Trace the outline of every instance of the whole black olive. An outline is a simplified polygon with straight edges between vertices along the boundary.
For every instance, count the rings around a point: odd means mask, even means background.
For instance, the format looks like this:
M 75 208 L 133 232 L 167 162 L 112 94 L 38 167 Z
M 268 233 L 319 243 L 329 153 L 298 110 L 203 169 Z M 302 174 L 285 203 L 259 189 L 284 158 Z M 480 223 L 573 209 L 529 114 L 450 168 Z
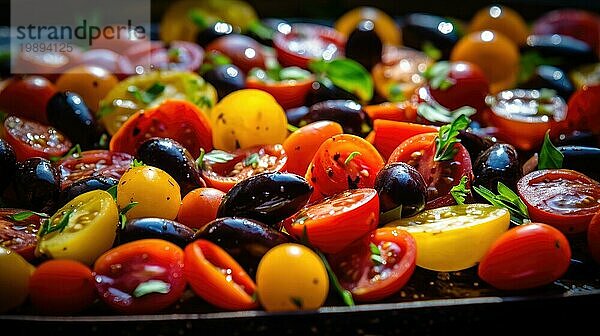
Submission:
M 329 100 L 310 105 L 309 113 L 303 117 L 299 125 L 302 126 L 320 120 L 328 120 L 337 122 L 342 126 L 344 133 L 352 134 L 364 137 L 369 133 L 372 127 L 371 120 L 360 104 L 352 100 Z
M 243 89 L 245 86 L 245 75 L 238 67 L 232 64 L 228 64 L 224 65 L 219 65 L 205 72 L 202 76 L 207 82 L 214 86 L 217 91 L 218 98 L 221 99 L 227 95 L 237 90 Z
M 473 164 L 474 181 L 473 185 L 478 186 L 483 186 L 491 190 L 496 190 L 498 182 L 500 182 L 515 190 L 517 181 L 522 177 L 522 172 L 517 150 L 512 145 L 503 143 L 496 143 L 480 154 Z
M 410 165 L 403 162 L 397 162 L 388 164 L 382 168 L 376 176 L 374 188 L 378 192 L 380 203 L 380 212 L 386 212 L 402 205 L 401 217 L 409 217 L 415 215 L 424 209 L 427 199 L 427 186 L 424 179 L 417 169 Z
M 533 57 L 551 58 L 557 64 L 553 64 L 568 72 L 579 65 L 594 63 L 598 61 L 598 57 L 589 45 L 584 42 L 569 36 L 556 34 L 552 35 L 530 35 L 527 39 L 526 43 L 521 49 L 522 57 L 531 57 L 529 55 L 535 55 Z
M 575 146 L 596 147 L 600 147 L 600 137 L 592 132 L 586 131 L 580 131 L 576 130 L 574 131 L 560 134 L 554 139 L 551 141 L 557 146 Z
M 87 192 L 95 190 L 107 190 L 112 187 L 118 184 L 118 179 L 110 177 L 98 176 L 91 176 L 84 178 L 80 179 L 74 182 L 61 191 L 59 206 L 61 206 L 67 203 L 71 200 L 80 195 Z
M 441 59 L 448 59 L 451 51 L 454 46 L 460 38 L 457 28 L 454 23 L 447 19 L 442 17 L 423 13 L 412 13 L 404 17 L 401 27 L 402 39 L 403 45 L 412 48 L 420 50 L 424 49 L 425 44 L 429 43 L 442 52 Z
M 169 241 L 183 248 L 192 241 L 195 231 L 189 227 L 178 222 L 171 220 L 160 218 L 146 217 L 148 218 L 138 218 L 127 220 L 125 227 L 118 232 L 118 243 L 121 244 L 141 239 L 161 239 Z
M 240 33 L 239 29 L 235 27 L 228 23 L 222 21 L 218 21 L 209 25 L 205 28 L 200 31 L 196 36 L 196 43 L 203 47 L 205 47 L 211 42 L 215 40 L 216 38 L 234 33 Z
M 47 114 L 48 120 L 51 125 L 65 134 L 74 143 L 80 145 L 82 149 L 91 149 L 95 147 L 100 139 L 102 132 L 93 115 L 82 98 L 77 93 L 69 92 L 58 92 L 50 98 L 47 104 Z
M 351 93 L 333 84 L 331 80 L 324 78 L 324 79 L 313 82 L 309 91 L 307 95 L 305 104 L 308 106 L 321 102 L 329 100 L 351 100 L 358 101 L 358 97 Z
M 35 211 L 41 211 L 51 213 L 55 208 L 60 192 L 60 174 L 56 167 L 52 165 L 51 161 L 44 158 L 34 157 L 17 163 L 15 172 L 14 185 L 14 189 L 17 197 L 20 202 L 22 207 Z
M 286 116 L 289 124 L 293 125 L 298 127 L 303 117 L 304 118 L 309 112 L 309 107 L 307 106 L 302 106 L 298 107 L 292 108 L 286 110 Z
M 254 219 L 269 225 L 273 226 L 277 225 L 280 221 L 292 215 L 305 206 L 311 194 L 313 189 L 304 178 L 295 174 L 284 172 L 269 172 L 267 173 L 261 173 L 250 177 L 237 183 L 227 192 L 222 201 L 217 212 L 217 218 L 222 217 L 232 217 L 234 216 Z
M 350 59 L 354 60 L 361 64 L 367 71 L 371 71 L 374 66 L 381 61 L 383 46 L 382 42 L 375 30 L 375 25 L 373 21 L 369 20 L 361 20 L 354 30 L 348 36 L 345 47 L 345 56 Z
M 163 170 L 176 180 L 180 187 L 183 196 L 193 189 L 207 186 L 201 176 L 194 159 L 187 149 L 175 140 L 168 138 L 159 138 L 155 137 L 144 141 L 138 148 L 136 154 L 136 158 L 145 164 L 159 168 Z
M 531 77 L 526 81 L 522 83 L 519 87 L 525 89 L 543 89 L 543 88 L 555 90 L 557 94 L 567 101 L 575 90 L 575 88 L 568 76 L 564 71 L 557 67 L 546 65 L 542 65 L 537 67 Z
M 262 256 L 271 248 L 277 245 L 291 241 L 289 236 L 261 222 L 250 219 L 235 217 L 218 218 L 209 223 L 194 235 L 194 239 L 206 239 L 218 245 L 230 254 L 244 269 L 249 274 L 253 277 Z
M 562 168 L 574 170 L 578 171 L 597 181 L 600 181 L 600 148 L 579 146 L 559 146 L 558 149 L 564 155 Z
M 11 145 L 4 140 L 5 139 L 0 138 L 0 194 L 4 191 L 13 179 L 17 162 L 15 153 Z
M 480 135 L 475 131 L 471 131 L 469 127 L 469 129 L 460 131 L 458 138 L 461 142 L 460 143 L 466 148 L 468 152 L 472 162 L 474 162 L 481 153 L 490 147 L 495 143 L 495 139 L 489 137 L 485 137 Z

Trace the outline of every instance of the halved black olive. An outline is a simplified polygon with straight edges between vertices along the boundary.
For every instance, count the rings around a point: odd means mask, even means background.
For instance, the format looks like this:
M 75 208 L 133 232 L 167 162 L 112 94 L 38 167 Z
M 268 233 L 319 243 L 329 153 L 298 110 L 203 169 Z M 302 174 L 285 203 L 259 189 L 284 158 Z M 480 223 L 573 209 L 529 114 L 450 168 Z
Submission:
M 15 172 L 14 183 L 14 188 L 17 198 L 21 204 L 21 207 L 35 211 L 39 211 L 51 213 L 55 210 L 56 204 L 60 194 L 60 174 L 57 168 L 47 159 L 38 157 L 33 157 L 17 163 Z
M 522 172 L 517 150 L 512 145 L 503 143 L 497 143 L 481 153 L 475 161 L 473 165 L 474 181 L 474 186 L 483 186 L 491 190 L 496 190 L 499 181 L 511 188 L 516 188 L 516 183 L 522 176 Z
M 414 49 L 423 50 L 426 43 L 429 43 L 442 52 L 441 59 L 448 59 L 451 51 L 454 46 L 460 38 L 457 28 L 454 23 L 447 19 L 442 17 L 423 13 L 412 13 L 404 17 L 401 27 L 402 39 L 403 45 Z
M 358 101 L 358 97 L 351 93 L 333 84 L 333 82 L 327 78 L 323 78 L 325 79 L 318 80 L 312 83 L 311 87 L 306 97 L 306 105 L 310 106 L 317 103 L 330 100 L 351 100 Z
M 371 71 L 374 66 L 381 61 L 383 48 L 382 41 L 375 31 L 375 25 L 373 21 L 369 20 L 364 20 L 359 22 L 356 28 L 349 34 L 345 47 L 345 56 L 348 58 L 356 61 L 364 67 L 367 71 Z
M 59 207 L 67 203 L 71 200 L 80 195 L 87 192 L 95 190 L 107 190 L 113 186 L 118 185 L 118 179 L 110 177 L 98 176 L 91 176 L 77 180 L 61 191 L 60 201 Z
M 275 226 L 282 220 L 292 215 L 305 206 L 311 194 L 313 189 L 304 178 L 295 174 L 284 172 L 268 172 L 252 176 L 239 182 L 230 189 L 225 195 L 217 213 L 217 218 L 234 216 L 248 218 L 257 220 L 271 226 Z
M 385 165 L 379 172 L 376 177 L 374 187 L 378 192 L 380 203 L 380 212 L 386 212 L 402 205 L 401 217 L 409 217 L 415 215 L 424 209 L 426 203 L 427 193 L 427 186 L 422 176 L 416 168 L 403 162 L 396 162 Z
M 268 250 L 277 245 L 292 241 L 289 235 L 283 233 L 263 223 L 251 219 L 236 217 L 223 217 L 212 221 L 205 226 L 194 235 L 194 239 L 206 239 L 218 245 L 225 250 L 252 276 L 254 276 L 260 260 Z
M 47 114 L 48 120 L 51 125 L 65 134 L 74 143 L 80 145 L 82 149 L 91 149 L 97 147 L 102 131 L 94 116 L 80 96 L 74 92 L 58 92 L 52 96 L 47 105 Z
M 301 126 L 317 121 L 324 120 L 328 120 L 337 122 L 342 126 L 344 133 L 354 134 L 358 136 L 365 137 L 369 133 L 372 128 L 372 123 L 370 118 L 360 104 L 353 100 L 329 100 L 317 103 L 310 106 L 309 113 L 303 117 L 299 124 Z
M 118 232 L 118 243 L 122 244 L 136 240 L 150 238 L 167 240 L 183 248 L 192 241 L 195 231 L 189 227 L 176 221 L 160 218 L 155 218 L 149 217 L 147 218 L 139 218 L 127 220 L 125 227 Z
M 11 145 L 4 140 L 5 139 L 0 138 L 0 194 L 4 191 L 10 183 L 13 180 L 17 162 L 15 153 Z
M 526 81 L 522 83 L 519 87 L 525 89 L 541 89 L 545 88 L 555 90 L 557 94 L 567 101 L 575 90 L 575 88 L 568 76 L 562 69 L 552 66 L 546 65 L 542 65 L 537 67 L 531 77 Z
M 559 146 L 558 149 L 564 155 L 562 168 L 575 170 L 580 172 L 597 181 L 600 181 L 600 148 L 579 146 Z
M 580 65 L 594 63 L 598 61 L 598 57 L 588 44 L 572 37 L 564 35 L 552 34 L 554 35 L 530 35 L 527 39 L 526 43 L 521 49 L 521 54 L 526 55 L 531 53 L 535 53 L 540 57 L 552 59 L 554 65 L 558 66 L 567 72 Z
M 240 69 L 240 68 L 232 64 L 227 64 L 223 65 L 219 65 L 205 72 L 202 76 L 206 81 L 215 87 L 219 99 L 221 99 L 227 95 L 237 90 L 243 89 L 245 86 L 245 75 Z

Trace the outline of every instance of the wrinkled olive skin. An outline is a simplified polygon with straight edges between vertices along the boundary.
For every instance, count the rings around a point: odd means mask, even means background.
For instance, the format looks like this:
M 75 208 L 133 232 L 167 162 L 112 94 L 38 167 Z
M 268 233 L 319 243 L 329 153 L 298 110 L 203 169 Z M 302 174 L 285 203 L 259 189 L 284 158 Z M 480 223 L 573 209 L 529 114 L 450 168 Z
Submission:
M 14 188 L 16 195 L 21 207 L 31 210 L 52 213 L 56 207 L 57 201 L 60 195 L 60 174 L 57 168 L 48 160 L 44 158 L 34 157 L 17 163 L 14 180 Z
M 60 202 L 59 207 L 67 203 L 71 200 L 80 195 L 87 192 L 95 190 L 107 190 L 112 187 L 118 184 L 118 180 L 114 178 L 110 177 L 98 176 L 91 176 L 76 181 L 61 191 Z
M 483 186 L 493 191 L 497 191 L 497 185 L 499 181 L 511 188 L 515 190 L 517 181 L 522 177 L 522 172 L 517 150 L 512 145 L 503 143 L 496 143 L 480 154 L 473 165 L 474 181 L 473 185 L 478 186 Z
M 62 132 L 75 144 L 79 144 L 83 150 L 97 148 L 99 139 L 102 133 L 102 129 L 96 121 L 93 114 L 79 95 L 73 92 L 68 91 L 66 92 L 58 92 L 47 102 L 47 115 L 49 123 L 54 127 Z
M 138 218 L 127 220 L 125 227 L 118 232 L 118 244 L 122 244 L 141 239 L 163 239 L 183 248 L 192 241 L 195 231 L 191 228 L 176 221 L 160 218 L 147 217 L 149 218 Z
M 222 21 L 218 21 L 211 24 L 196 35 L 196 43 L 200 45 L 201 47 L 205 47 L 217 38 L 234 33 L 239 33 L 239 30 L 230 24 Z
M 13 179 L 14 177 L 17 162 L 15 153 L 11 145 L 4 140 L 5 139 L 0 138 L 0 194 L 4 191 Z
M 543 66 L 538 66 L 533 74 L 526 82 L 522 83 L 519 87 L 525 89 L 540 89 L 545 88 L 555 90 L 558 96 L 562 97 L 566 102 L 576 89 L 569 78 L 568 74 L 559 68 L 547 65 L 541 65 Z
M 460 142 L 467 150 L 470 156 L 472 162 L 474 162 L 481 153 L 489 148 L 496 143 L 495 141 L 488 137 L 483 137 L 468 129 L 460 131 L 458 138 Z
M 598 57 L 589 45 L 584 42 L 566 35 L 530 35 L 527 39 L 526 45 L 521 48 L 521 55 L 531 52 L 534 52 L 545 58 L 552 58 L 558 60 L 558 66 L 568 72 L 578 66 L 598 62 Z
M 420 173 L 412 166 L 403 162 L 396 162 L 388 164 L 381 169 L 377 175 L 374 187 L 378 192 L 380 203 L 380 212 L 386 212 L 402 205 L 402 217 L 409 217 L 417 214 L 423 210 L 427 200 L 427 187 L 425 181 Z
M 218 245 L 231 255 L 244 269 L 247 273 L 254 277 L 256 270 L 261 259 L 268 250 L 277 245 L 293 241 L 289 236 L 265 224 L 251 219 L 236 217 L 223 217 L 215 220 L 209 223 L 194 235 L 194 239 L 206 239 Z
M 309 113 L 302 118 L 299 125 L 302 126 L 316 121 L 325 120 L 335 121 L 342 126 L 344 133 L 352 134 L 366 138 L 372 127 L 372 123 L 370 118 L 360 104 L 352 100 L 328 100 L 311 105 L 309 109 Z
M 451 51 L 454 46 L 460 38 L 457 27 L 453 26 L 452 31 L 447 34 L 442 33 L 439 27 L 443 27 L 445 23 L 449 23 L 449 20 L 439 16 L 421 13 L 413 13 L 405 16 L 401 26 L 402 42 L 404 46 L 419 50 L 423 50 L 423 44 L 428 41 L 434 46 L 442 52 L 442 59 L 448 59 Z
M 194 159 L 191 155 L 188 150 L 176 141 L 168 138 L 150 138 L 142 143 L 138 148 L 136 154 L 136 158 L 145 164 L 159 168 L 168 173 L 180 186 L 182 195 L 186 194 L 190 191 L 194 189 L 207 186 L 201 176 Z
M 559 146 L 558 149 L 564 155 L 562 168 L 574 170 L 578 171 L 597 181 L 600 181 L 600 148 L 580 146 Z
M 270 226 L 275 227 L 284 219 L 295 213 L 307 204 L 313 190 L 304 177 L 295 174 L 284 172 L 269 172 L 255 175 L 239 182 L 226 193 L 218 209 L 217 218 L 237 216 L 257 220 Z
M 314 81 L 306 97 L 305 105 L 309 106 L 321 102 L 331 100 L 351 100 L 358 101 L 358 97 L 351 93 L 335 85 L 328 79 Z
M 240 68 L 232 64 L 226 64 L 217 66 L 205 72 L 202 77 L 216 89 L 218 98 L 220 99 L 233 92 L 245 88 L 245 75 L 240 69 Z
M 369 20 L 362 20 L 357 26 L 349 35 L 345 46 L 345 56 L 348 58 L 356 61 L 364 67 L 367 71 L 371 71 L 374 66 L 381 61 L 383 45 L 381 40 L 375 31 L 374 23 Z

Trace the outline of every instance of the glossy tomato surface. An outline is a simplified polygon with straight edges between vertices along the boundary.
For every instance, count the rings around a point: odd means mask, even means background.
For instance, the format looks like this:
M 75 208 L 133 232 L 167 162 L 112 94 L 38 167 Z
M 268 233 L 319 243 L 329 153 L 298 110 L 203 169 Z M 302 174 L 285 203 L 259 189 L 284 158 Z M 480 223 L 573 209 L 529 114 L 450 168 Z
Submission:
M 35 257 L 34 253 L 38 240 L 37 234 L 42 222 L 43 218 L 38 215 L 33 213 L 25 218 L 17 216 L 16 220 L 14 216 L 18 214 L 25 215 L 29 211 L 25 209 L 3 208 L 0 211 L 0 245 L 13 251 L 21 255 L 26 260 L 33 261 Z
M 72 145 L 72 143 L 64 134 L 53 127 L 32 120 L 11 116 L 4 121 L 4 128 L 3 132 L 6 140 L 12 147 L 16 155 L 17 161 L 22 161 L 29 158 L 38 157 L 42 157 L 47 159 L 54 158 L 59 158 L 68 152 Z
M 40 76 L 28 76 L 23 78 L 16 77 L 8 80 L 7 84 L 0 92 L 0 108 L 9 114 L 43 123 L 47 123 L 46 110 L 46 106 L 50 98 L 57 92 L 57 88 L 51 81 L 44 77 Z
M 61 159 L 56 163 L 60 169 L 62 180 L 61 187 L 64 189 L 73 183 L 84 178 L 94 176 L 110 177 L 118 180 L 122 175 L 131 165 L 133 161 L 133 156 L 129 154 L 120 152 L 116 152 L 105 150 L 92 150 L 88 151 L 84 151 L 80 154 L 76 156 L 71 156 Z

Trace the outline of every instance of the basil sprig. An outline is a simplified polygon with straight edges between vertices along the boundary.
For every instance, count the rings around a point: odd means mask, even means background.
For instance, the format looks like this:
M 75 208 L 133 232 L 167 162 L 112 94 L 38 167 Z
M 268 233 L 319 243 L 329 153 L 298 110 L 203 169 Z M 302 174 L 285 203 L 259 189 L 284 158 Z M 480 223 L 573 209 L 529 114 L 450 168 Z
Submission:
M 520 225 L 531 221 L 528 212 L 527 207 L 518 195 L 508 187 L 501 182 L 498 182 L 497 187 L 498 194 L 495 193 L 483 186 L 474 186 L 473 189 L 491 204 L 508 210 L 511 217 L 511 222 L 515 225 Z
M 458 137 L 460 131 L 466 129 L 470 123 L 470 119 L 466 115 L 461 115 L 451 123 L 440 127 L 439 133 L 435 140 L 436 150 L 434 161 L 447 161 L 453 159 L 457 151 L 457 149 L 453 146 L 461 140 Z
M 451 196 L 453 197 L 457 204 L 462 205 L 460 204 L 464 204 L 464 201 L 471 191 L 470 189 L 466 188 L 467 183 L 468 181 L 468 177 L 466 176 L 462 176 L 462 177 L 459 184 L 452 187 L 450 191 Z
M 549 134 L 550 130 L 548 130 L 545 135 L 544 141 L 539 154 L 538 161 L 538 170 L 547 169 L 557 169 L 562 168 L 564 158 L 564 154 L 554 146 L 550 139 Z
M 372 76 L 362 65 L 355 61 L 350 59 L 335 59 L 330 61 L 320 60 L 314 60 L 309 63 L 309 69 L 318 76 L 328 78 L 335 85 L 346 91 L 355 94 L 358 98 L 364 102 L 370 101 L 373 97 L 374 87 Z

